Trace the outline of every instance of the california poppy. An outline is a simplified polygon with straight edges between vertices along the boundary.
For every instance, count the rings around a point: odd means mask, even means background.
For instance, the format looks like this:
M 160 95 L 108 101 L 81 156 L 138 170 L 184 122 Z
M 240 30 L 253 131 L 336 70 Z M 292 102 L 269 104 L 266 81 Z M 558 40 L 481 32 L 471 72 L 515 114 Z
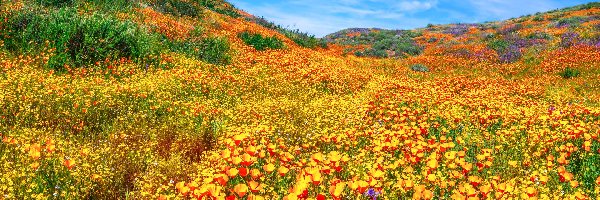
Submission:
M 233 187 L 235 188 L 233 188 L 234 192 L 238 195 L 237 196 L 241 198 L 245 196 L 248 191 L 248 188 L 246 184 L 239 184 Z

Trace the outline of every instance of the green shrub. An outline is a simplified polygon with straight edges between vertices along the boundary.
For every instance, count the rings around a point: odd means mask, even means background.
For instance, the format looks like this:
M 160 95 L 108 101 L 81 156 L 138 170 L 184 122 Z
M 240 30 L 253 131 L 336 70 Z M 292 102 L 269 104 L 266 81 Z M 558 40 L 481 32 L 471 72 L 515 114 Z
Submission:
M 169 41 L 169 47 L 172 51 L 182 53 L 191 57 L 205 61 L 205 62 L 217 65 L 228 65 L 231 61 L 231 57 L 229 53 L 230 49 L 230 45 L 226 38 L 217 38 L 210 37 L 199 40 L 193 40 L 189 39 L 184 41 Z
M 412 71 L 421 72 L 428 72 L 430 71 L 428 67 L 423 64 L 414 64 L 413 65 L 412 64 L 410 68 Z
M 133 4 L 135 0 L 87 0 L 83 1 L 71 0 L 32 0 L 42 6 L 60 8 L 69 7 L 73 7 L 78 5 L 78 3 L 87 2 L 91 3 L 97 6 L 105 11 L 119 11 L 123 12 L 128 9 L 132 8 Z
M 199 5 L 205 7 L 210 10 L 214 11 L 218 13 L 230 16 L 234 18 L 242 17 L 241 16 L 241 14 L 237 12 L 237 10 L 230 4 L 223 1 L 217 0 L 195 0 Z
M 2 37 L 8 50 L 22 54 L 36 54 L 43 45 L 55 49 L 54 55 L 50 57 L 47 66 L 52 69 L 61 70 L 67 65 L 74 67 L 85 67 L 109 59 L 127 58 L 140 62 L 149 61 L 149 57 L 157 52 L 160 45 L 154 45 L 155 38 L 131 22 L 118 20 L 108 16 L 96 14 L 86 17 L 78 16 L 76 9 L 60 9 L 47 14 L 32 12 L 23 12 L 10 16 L 7 25 L 2 31 Z
M 568 67 L 564 69 L 560 74 L 564 79 L 568 79 L 572 78 L 577 77 L 580 75 L 580 71 L 579 70 Z
M 75 0 L 36 0 L 37 2 L 38 3 L 44 6 L 62 7 L 71 6 L 75 3 Z
M 540 15 L 536 15 L 532 20 L 538 22 L 544 21 L 544 17 Z
M 532 33 L 526 36 L 527 39 L 537 39 L 548 40 L 552 39 L 552 36 L 549 34 L 545 32 L 536 32 Z
M 508 41 L 501 39 L 497 39 L 489 42 L 487 46 L 491 49 L 496 51 L 498 52 L 503 51 L 509 48 L 510 45 Z
M 190 39 L 181 41 L 167 41 L 170 50 L 176 52 L 182 53 L 186 55 L 212 64 L 219 65 L 228 65 L 231 61 L 231 56 L 228 54 L 231 48 L 226 38 L 214 37 L 202 38 L 204 39 L 194 40 Z
M 156 0 L 152 2 L 151 1 L 152 6 L 157 10 L 161 12 L 171 14 L 175 16 L 186 16 L 195 17 L 199 16 L 200 11 L 193 3 L 185 1 L 177 0 Z
M 214 64 L 225 65 L 230 63 L 231 59 L 230 55 L 228 53 L 230 50 L 230 46 L 226 38 L 206 38 L 201 41 L 202 47 L 202 51 L 200 54 L 200 58 L 205 61 Z
M 391 36 L 389 37 L 385 37 L 381 38 L 379 37 L 375 37 L 375 42 L 371 48 L 367 49 L 362 52 L 362 56 L 368 56 L 372 57 L 385 58 L 389 56 L 387 52 L 392 51 L 395 57 L 403 57 L 419 55 L 422 51 L 422 47 L 418 46 L 411 37 L 401 37 Z
M 138 0 L 87 0 L 85 1 L 90 2 L 99 7 L 105 11 L 112 11 L 125 12 L 129 10 L 135 6 L 137 4 L 133 4 Z
M 245 31 L 238 35 L 238 37 L 244 41 L 246 45 L 253 46 L 256 50 L 263 51 L 269 49 L 280 49 L 284 47 L 284 46 L 283 42 L 274 36 L 270 37 L 266 37 L 259 34 L 249 33 L 251 32 Z

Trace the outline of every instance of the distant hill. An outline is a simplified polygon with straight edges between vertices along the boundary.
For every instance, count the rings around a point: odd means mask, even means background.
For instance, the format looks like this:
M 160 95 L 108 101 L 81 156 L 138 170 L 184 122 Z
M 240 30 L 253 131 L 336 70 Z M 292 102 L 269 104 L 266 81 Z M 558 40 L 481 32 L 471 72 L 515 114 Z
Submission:
M 514 62 L 520 58 L 519 51 L 537 44 L 552 44 L 552 46 L 565 46 L 583 43 L 592 44 L 600 44 L 600 37 L 598 33 L 600 26 L 600 3 L 596 2 L 582 5 L 519 17 L 504 21 L 483 23 L 435 25 L 431 24 L 426 27 L 412 30 L 389 30 L 377 28 L 349 28 L 328 35 L 323 38 L 330 43 L 345 46 L 345 52 L 359 56 L 382 57 L 404 57 L 418 55 L 424 51 L 443 48 L 458 48 L 459 46 L 485 44 L 488 50 L 492 50 L 499 54 L 499 59 L 504 62 Z M 475 54 L 464 50 L 456 50 L 455 54 Z

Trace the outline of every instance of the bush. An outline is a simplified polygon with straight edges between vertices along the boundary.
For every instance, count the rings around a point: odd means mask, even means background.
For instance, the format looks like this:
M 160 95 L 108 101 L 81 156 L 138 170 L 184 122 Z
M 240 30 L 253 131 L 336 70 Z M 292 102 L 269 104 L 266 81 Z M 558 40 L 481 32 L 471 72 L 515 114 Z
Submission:
M 196 17 L 199 15 L 200 11 L 196 6 L 189 2 L 178 0 L 157 0 L 151 3 L 154 8 L 159 11 L 165 13 L 171 14 L 175 16 L 185 16 Z
M 204 38 L 199 41 L 193 41 L 189 40 L 181 42 L 173 42 L 173 46 L 170 50 L 178 51 L 212 64 L 219 65 L 228 65 L 231 61 L 231 57 L 229 54 L 230 49 L 229 43 L 226 38 L 216 38 L 211 37 L 207 38 Z
M 568 79 L 572 78 L 577 77 L 580 75 L 580 71 L 579 70 L 568 67 L 564 69 L 560 74 L 564 79 Z
M 60 9 L 47 14 L 31 12 L 23 12 L 10 16 L 6 26 L 2 31 L 1 37 L 4 41 L 7 49 L 20 54 L 34 54 L 45 45 L 56 50 L 47 63 L 48 67 L 60 71 L 67 65 L 74 67 L 85 67 L 109 59 L 129 58 L 135 61 L 144 62 L 153 54 L 157 52 L 154 48 L 161 46 L 152 44 L 157 40 L 131 22 L 123 22 L 113 18 L 97 14 L 86 17 L 79 16 L 75 9 Z
M 412 71 L 421 72 L 428 72 L 430 71 L 428 67 L 423 64 L 414 64 L 413 65 L 412 64 L 410 68 Z
M 190 39 L 182 41 L 167 41 L 168 44 L 171 51 L 182 53 L 186 55 L 212 64 L 219 65 L 225 65 L 229 64 L 231 60 L 231 56 L 229 55 L 230 47 L 229 43 L 226 38 L 209 37 L 198 40 L 192 40 Z
M 536 15 L 532 20 L 536 22 L 539 22 L 544 21 L 544 17 L 540 15 Z
M 364 36 L 362 34 L 359 43 L 370 43 L 367 41 L 372 41 L 373 43 L 372 47 L 361 52 L 360 51 L 360 56 L 369 56 L 373 57 L 384 58 L 389 57 L 388 52 L 391 52 L 392 56 L 397 57 L 403 57 L 419 55 L 422 51 L 422 47 L 416 44 L 413 38 L 418 36 L 418 33 L 410 32 L 404 32 L 398 33 L 394 31 L 382 31 L 378 33 L 371 33 Z
M 263 51 L 269 49 L 280 49 L 284 47 L 284 46 L 283 42 L 274 36 L 270 37 L 266 37 L 259 34 L 251 33 L 247 31 L 244 31 L 238 35 L 239 38 L 243 40 L 246 45 L 253 46 L 256 50 Z
M 38 3 L 44 6 L 62 7 L 71 6 L 75 3 L 75 0 L 36 0 Z
M 195 0 L 199 5 L 207 8 L 218 13 L 230 16 L 234 18 L 237 18 L 242 16 L 240 15 L 232 5 L 223 1 L 217 0 Z
M 137 0 L 86 0 L 87 2 L 91 2 L 105 11 L 128 12 L 127 10 L 128 10 L 135 6 L 134 2 L 139 1 Z

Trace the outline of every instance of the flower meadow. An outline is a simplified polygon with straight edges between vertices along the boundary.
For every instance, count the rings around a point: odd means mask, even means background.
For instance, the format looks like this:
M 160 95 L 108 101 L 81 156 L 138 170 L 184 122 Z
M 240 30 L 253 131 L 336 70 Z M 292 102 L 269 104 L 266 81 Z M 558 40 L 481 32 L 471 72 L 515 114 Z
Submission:
M 72 0 L 2 0 L 0 4 L 0 141 L 0 199 L 287 199 L 596 199 L 600 197 L 600 48 L 597 44 L 600 32 L 600 7 L 592 4 L 489 24 L 433 25 L 402 37 L 398 42 L 409 41 L 410 55 L 373 57 L 348 54 L 350 42 L 322 44 L 305 34 L 290 39 L 290 35 L 299 33 L 256 23 L 257 19 L 223 1 L 138 0 L 134 1 Z M 363 41 L 377 32 L 348 34 Z M 369 43 L 359 42 L 360 49 L 370 49 Z M 397 52 L 403 52 L 402 44 L 394 43 Z

